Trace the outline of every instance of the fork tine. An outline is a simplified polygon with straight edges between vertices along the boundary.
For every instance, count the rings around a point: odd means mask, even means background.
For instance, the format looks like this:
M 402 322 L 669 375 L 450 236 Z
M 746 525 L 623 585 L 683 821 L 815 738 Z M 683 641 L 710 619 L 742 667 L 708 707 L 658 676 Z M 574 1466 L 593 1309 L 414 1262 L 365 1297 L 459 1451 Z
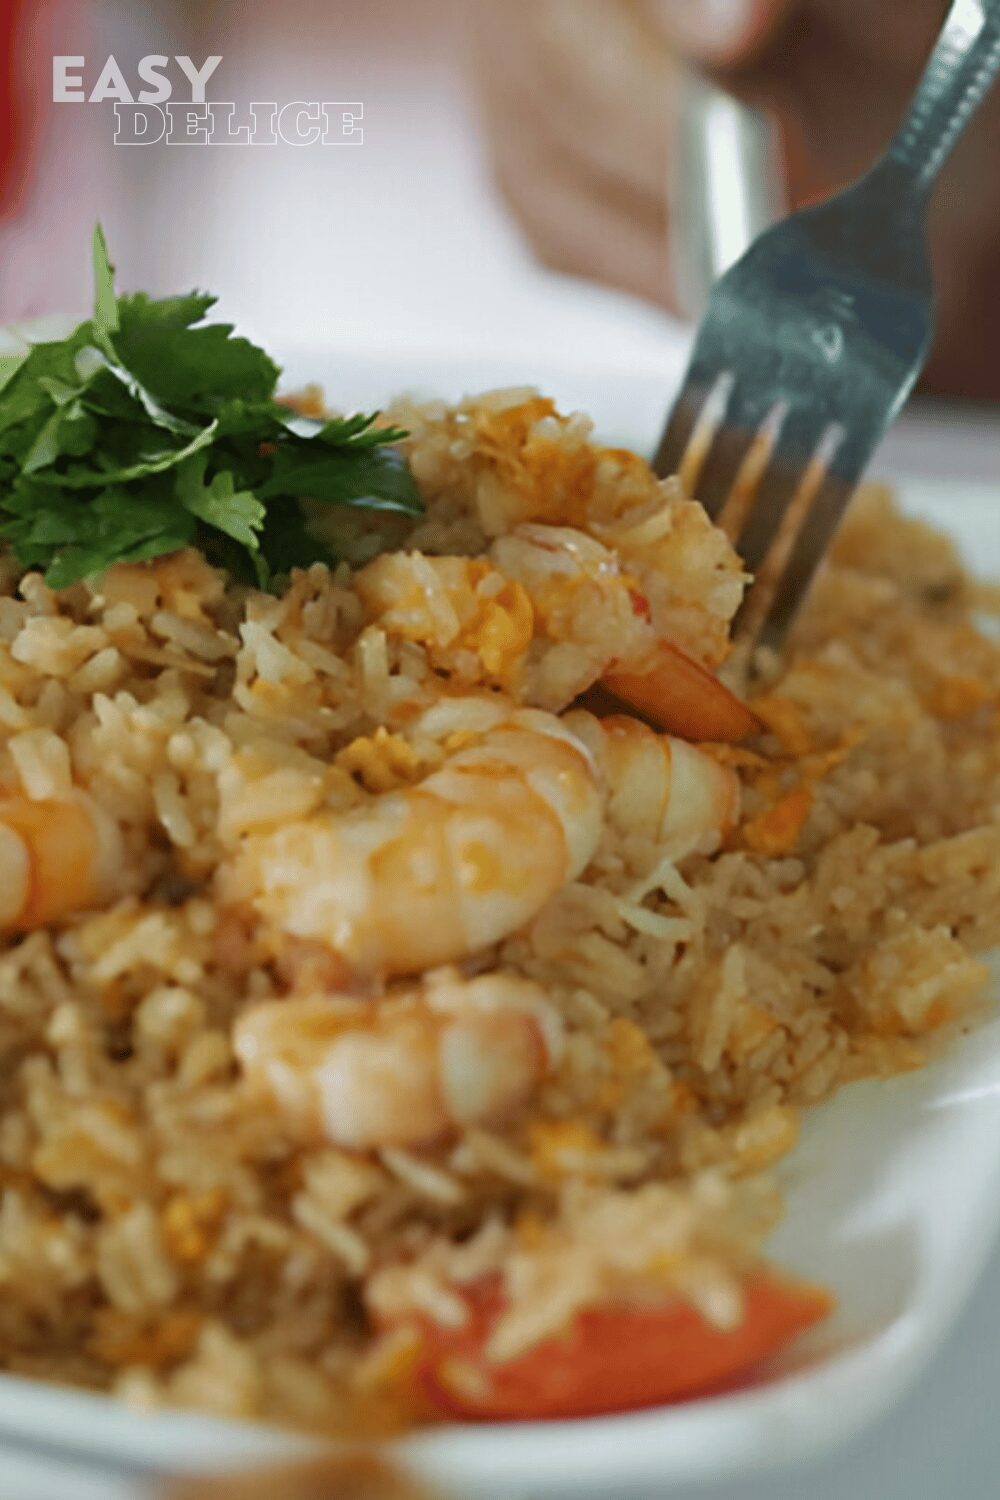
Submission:
M 686 491 L 698 500 L 712 520 L 721 525 L 722 514 L 730 507 L 738 476 L 743 473 L 756 436 L 754 428 L 730 417 L 716 429 L 704 448 L 697 471 L 685 485 Z M 686 459 L 683 468 L 694 467 Z M 692 440 L 692 445 L 698 441 L 697 433 Z
M 677 475 L 688 494 L 696 493 L 702 466 L 710 450 L 716 434 L 723 427 L 735 384 L 735 376 L 729 371 L 714 372 L 701 370 L 696 356 L 693 360 L 653 461 L 653 469 L 661 479 Z
M 693 387 L 689 379 L 683 387 L 680 395 L 675 403 L 653 458 L 651 466 L 659 479 L 666 479 L 678 474 L 708 392 Z
M 856 489 L 857 468 L 851 478 L 838 469 L 826 473 L 805 515 L 763 616 L 759 621 L 755 634 L 764 644 L 777 645 L 785 635 Z
M 767 412 L 741 413 L 743 420 L 730 434 L 720 433 L 702 473 L 698 496 L 709 513 L 734 545 L 744 529 L 762 483 L 770 467 L 789 407 L 786 401 L 777 401 Z
M 815 414 L 804 407 L 789 412 L 784 421 L 772 461 L 757 485 L 763 496 L 750 510 L 736 544 L 748 571 L 755 574 L 759 572 L 786 522 L 793 524 L 792 506 L 797 504 L 804 484 L 808 482 L 810 466 L 820 453 L 823 457 L 825 467 L 832 463 L 843 429 L 833 422 L 818 427 Z
M 788 579 L 788 566 L 816 501 L 831 478 L 831 464 L 842 435 L 838 428 L 828 427 L 791 493 L 782 518 L 766 551 L 754 571 L 754 579 L 734 623 L 734 635 L 744 644 L 755 644 L 767 630 L 770 639 L 776 639 L 781 633 L 777 626 L 774 611 L 776 599 Z M 785 595 L 784 611 L 787 616 L 795 608 L 795 595 Z

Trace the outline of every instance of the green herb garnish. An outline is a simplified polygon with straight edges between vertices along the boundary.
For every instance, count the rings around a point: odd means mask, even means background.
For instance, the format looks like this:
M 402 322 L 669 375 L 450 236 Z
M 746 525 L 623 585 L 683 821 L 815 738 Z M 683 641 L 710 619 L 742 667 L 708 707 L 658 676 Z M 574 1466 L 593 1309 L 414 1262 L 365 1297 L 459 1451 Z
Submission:
M 328 547 L 311 534 L 301 500 L 418 514 L 423 506 L 397 442 L 406 432 L 373 426 L 378 413 L 322 421 L 303 417 L 273 398 L 280 370 L 258 346 L 233 335 L 232 325 L 204 321 L 216 298 L 201 293 L 155 300 L 140 293 L 118 297 L 101 226 L 93 235 L 94 315 L 63 340 L 33 345 L 26 353 L 0 357 L 0 531 L 23 566 L 43 568 L 49 585 L 61 588 L 117 563 L 145 560 L 194 544 L 215 563 L 262 586 L 293 567 L 331 560 Z

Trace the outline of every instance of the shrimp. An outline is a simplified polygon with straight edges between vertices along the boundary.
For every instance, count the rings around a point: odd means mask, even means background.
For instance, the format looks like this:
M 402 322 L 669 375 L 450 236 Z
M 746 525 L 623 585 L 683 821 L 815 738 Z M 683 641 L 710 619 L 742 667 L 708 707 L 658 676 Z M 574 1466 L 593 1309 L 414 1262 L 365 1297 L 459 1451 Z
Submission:
M 528 670 L 526 686 L 534 702 L 558 711 L 597 683 L 655 724 L 686 739 L 740 741 L 761 728 L 754 715 L 709 670 L 657 632 L 652 609 L 635 571 L 626 570 L 616 550 L 575 528 L 526 523 L 492 543 L 490 558 L 502 572 L 524 586 L 535 612 L 537 624 L 553 645 Z
M 540 660 L 527 684 L 534 700 L 557 711 L 598 682 L 613 695 L 664 729 L 690 740 L 740 741 L 761 728 L 753 713 L 703 666 L 657 633 L 650 604 L 635 573 L 626 570 L 615 550 L 574 528 L 523 524 L 492 544 L 490 558 L 505 574 L 525 586 L 539 624 L 556 646 Z
M 625 568 L 635 575 L 657 636 L 674 643 L 703 666 L 714 667 L 726 658 L 730 622 L 739 606 L 747 579 L 740 561 L 726 537 L 676 479 L 659 480 L 644 460 L 630 451 L 594 444 L 587 424 L 577 415 L 561 416 L 550 401 L 530 396 L 501 406 L 483 404 L 472 413 L 472 441 L 477 468 L 484 469 L 474 489 L 479 524 L 491 540 L 527 521 L 579 528 L 614 552 Z
M 591 688 L 620 654 L 629 659 L 648 654 L 655 642 L 650 624 L 636 605 L 638 585 L 635 578 L 624 572 L 615 553 L 584 532 L 570 527 L 525 523 L 495 541 L 490 548 L 490 560 L 507 577 L 526 591 L 535 615 L 535 646 L 524 672 L 524 691 L 531 701 L 552 711 L 561 711 L 578 696 Z
M 654 642 L 675 649 L 668 659 L 639 642 L 637 651 L 625 636 L 612 635 L 618 660 L 606 667 L 618 675 L 612 692 L 665 729 L 689 738 L 744 738 L 758 727 L 752 716 L 710 674 L 728 655 L 730 624 L 740 605 L 748 578 L 727 536 L 685 492 L 678 478 L 661 481 L 634 452 L 595 445 L 578 417 L 560 416 L 551 402 L 535 397 L 497 408 L 485 407 L 474 414 L 474 439 L 478 461 L 490 472 L 476 489 L 480 525 L 490 539 L 523 530 L 522 522 L 546 521 L 552 529 L 575 527 L 602 545 L 631 577 L 635 609 L 646 617 Z M 709 694 L 711 713 L 706 716 L 702 695 Z M 708 669 L 700 680 L 690 668 Z
M 534 621 L 531 601 L 523 588 L 482 559 L 453 556 L 431 556 L 417 553 L 384 553 L 355 574 L 354 585 L 369 617 L 377 621 L 387 633 L 403 640 L 420 642 L 426 649 L 433 665 L 469 682 L 480 681 L 509 688 L 516 686 L 524 657 L 533 637 Z
M 460 960 L 522 928 L 568 882 L 574 880 L 590 861 L 600 837 L 602 806 L 596 773 L 589 751 L 557 718 L 538 711 L 513 709 L 485 698 L 443 705 L 467 743 L 416 786 L 384 794 L 346 812 L 325 811 L 267 835 L 251 836 L 220 874 L 222 901 L 237 906 L 246 904 L 286 934 L 327 944 L 357 975 L 393 977 Z
M 432 665 L 455 680 L 513 689 L 530 704 L 556 713 L 597 680 L 609 661 L 608 641 L 632 658 L 653 644 L 649 626 L 636 615 L 630 586 L 613 553 L 585 533 L 572 528 L 525 524 L 495 541 L 485 559 L 415 553 L 382 555 L 357 573 L 353 582 L 369 617 L 393 638 L 422 644 Z
M 607 787 L 607 819 L 622 835 L 645 835 L 660 843 L 670 843 L 685 852 L 718 841 L 734 826 L 739 816 L 740 784 L 734 769 L 719 764 L 703 751 L 675 737 L 659 734 L 628 716 L 613 716 L 600 720 L 580 710 L 568 715 L 564 722 L 590 749 L 603 773 Z
M 390 553 L 375 560 L 356 575 L 355 585 L 368 613 L 389 635 L 423 645 L 434 668 L 467 685 L 500 686 L 539 708 L 558 713 L 597 683 L 666 730 L 686 738 L 739 741 L 760 728 L 754 716 L 709 670 L 658 633 L 653 611 L 636 572 L 626 570 L 616 550 L 578 528 L 526 522 L 492 541 L 487 559 Z
M 125 863 L 121 832 L 114 820 L 82 791 L 70 798 L 35 802 L 20 794 L 0 794 L 0 933 L 25 932 L 96 906 L 114 894 Z
M 685 496 L 676 480 L 654 482 L 644 501 L 596 529 L 603 542 L 614 550 L 625 566 L 636 575 L 657 638 L 672 642 L 704 667 L 717 668 L 729 653 L 729 625 L 742 600 L 748 578 L 726 535 L 712 523 L 699 503 Z
M 322 996 L 266 1002 L 247 1011 L 236 1023 L 234 1046 L 248 1083 L 270 1097 L 294 1129 L 307 1138 L 320 1138 L 349 1150 L 420 1146 L 472 1124 L 501 1122 L 525 1102 L 561 1055 L 561 1020 L 537 984 L 499 972 L 466 981 L 455 974 L 373 1003 Z

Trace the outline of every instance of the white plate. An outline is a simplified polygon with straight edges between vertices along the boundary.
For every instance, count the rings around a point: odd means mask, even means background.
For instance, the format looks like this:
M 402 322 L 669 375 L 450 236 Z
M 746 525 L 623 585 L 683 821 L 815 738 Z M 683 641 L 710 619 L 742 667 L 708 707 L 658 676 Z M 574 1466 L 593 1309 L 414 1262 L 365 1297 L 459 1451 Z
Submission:
M 467 1498 L 522 1500 L 526 1497 L 661 1493 L 667 1483 L 764 1471 L 828 1451 L 889 1409 L 925 1366 L 961 1309 L 995 1242 L 1000 1216 L 1000 1023 L 990 1019 L 940 1061 L 917 1075 L 849 1088 L 808 1118 L 801 1143 L 784 1168 L 789 1213 L 772 1246 L 783 1263 L 832 1286 L 839 1298 L 838 1314 L 772 1366 L 765 1380 L 741 1393 L 630 1416 L 571 1423 L 447 1429 L 410 1438 L 401 1447 L 421 1470 Z M 106 1399 L 0 1376 L 1 1496 L 15 1461 L 25 1478 L 16 1495 L 53 1493 L 27 1483 L 34 1462 L 58 1451 L 66 1464 L 60 1494 L 123 1496 L 133 1492 L 131 1477 L 291 1451 L 293 1439 L 258 1428 L 178 1413 L 141 1417 Z M 401 365 L 385 356 L 335 361 L 328 355 L 292 352 L 285 362 L 291 384 L 320 379 L 332 401 L 349 406 L 372 405 L 402 387 L 446 397 L 498 383 L 522 383 L 528 371 L 486 359 Z M 648 449 L 677 371 L 585 370 L 550 360 L 544 369 L 534 363 L 529 376 L 564 403 L 590 410 L 604 435 Z M 893 438 L 891 461 L 909 507 L 948 527 L 982 572 L 1000 574 L 997 493 L 981 482 L 912 477 L 926 465 L 926 427 L 910 441 L 905 431 Z

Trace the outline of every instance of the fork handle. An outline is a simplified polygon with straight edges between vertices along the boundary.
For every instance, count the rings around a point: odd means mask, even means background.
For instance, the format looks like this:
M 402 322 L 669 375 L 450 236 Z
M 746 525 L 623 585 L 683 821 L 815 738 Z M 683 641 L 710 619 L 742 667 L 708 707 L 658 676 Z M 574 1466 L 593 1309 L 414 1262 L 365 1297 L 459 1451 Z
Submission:
M 905 120 L 888 149 L 886 161 L 904 169 L 913 186 L 922 197 L 929 191 L 940 169 L 1000 70 L 1000 0 L 954 0 Z

